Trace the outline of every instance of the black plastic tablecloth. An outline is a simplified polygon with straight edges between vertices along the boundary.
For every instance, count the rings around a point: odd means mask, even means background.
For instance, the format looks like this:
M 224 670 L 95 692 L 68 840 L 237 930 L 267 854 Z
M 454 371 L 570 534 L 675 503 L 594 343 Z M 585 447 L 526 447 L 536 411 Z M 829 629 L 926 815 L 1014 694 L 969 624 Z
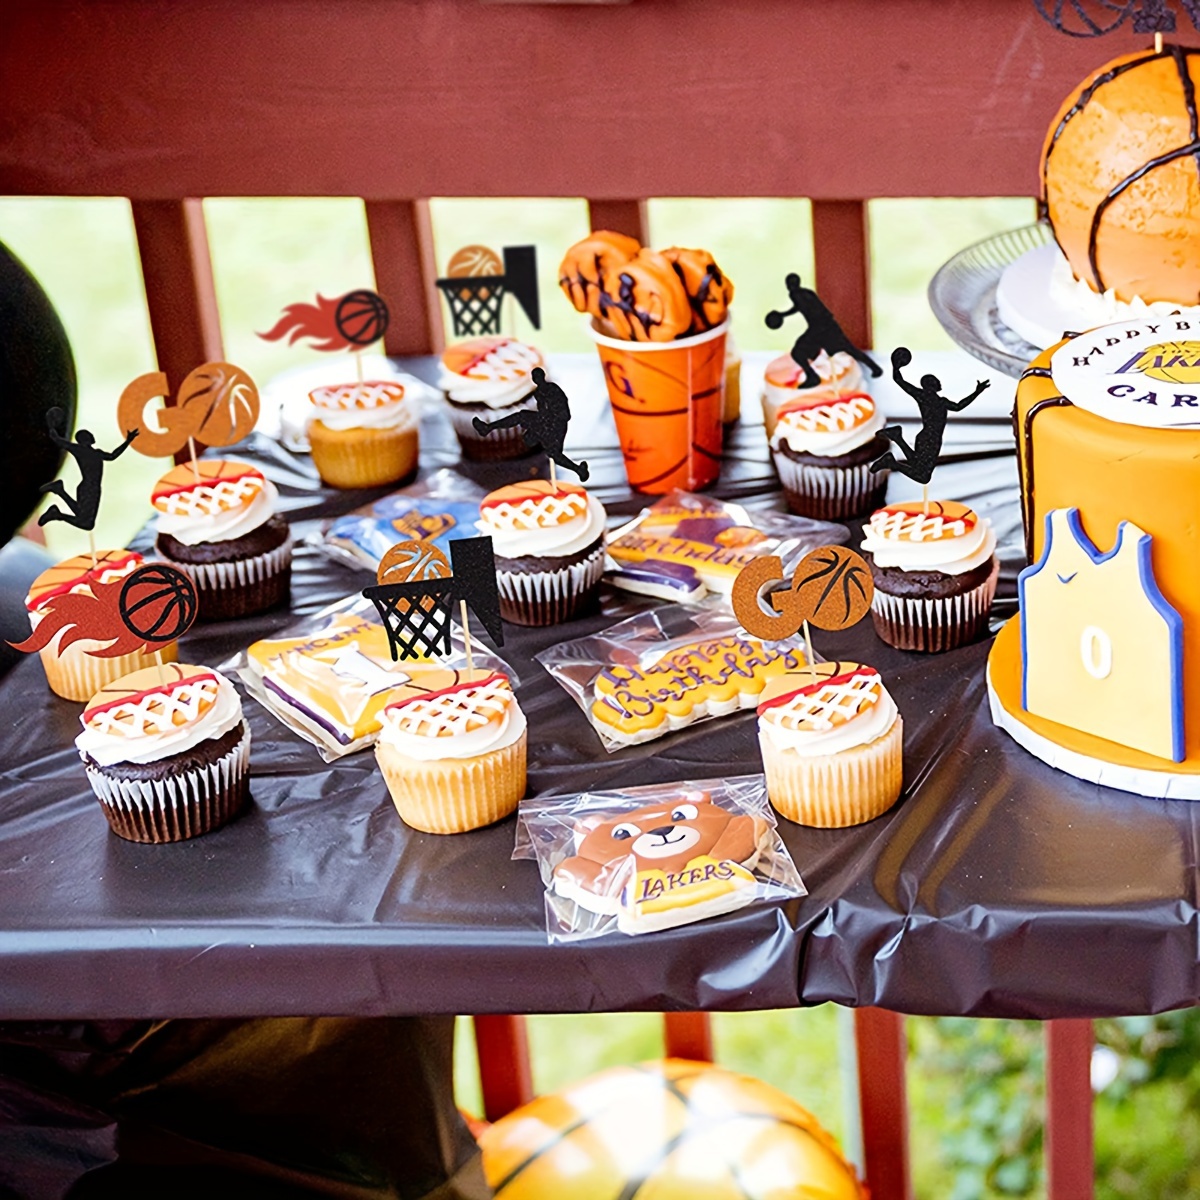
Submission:
M 1193 1003 L 1197 997 L 1196 808 L 1106 790 L 1049 770 L 990 725 L 984 684 L 985 644 L 933 658 L 896 651 L 879 642 L 867 621 L 848 633 L 819 635 L 818 650 L 880 667 L 905 720 L 905 792 L 894 811 L 859 829 L 823 832 L 780 822 L 810 895 L 783 908 L 748 911 L 651 936 L 548 946 L 544 929 L 540 880 L 533 863 L 510 861 L 515 821 L 451 838 L 414 833 L 398 821 L 370 751 L 329 764 L 251 699 L 245 705 L 253 733 L 251 810 L 227 828 L 189 843 L 164 847 L 128 844 L 109 834 L 73 750 L 80 708 L 48 693 L 36 657 L 20 662 L 0 683 L 0 1018 L 39 1019 L 428 1014 L 769 1007 L 833 1001 L 922 1013 L 1047 1017 L 1149 1012 Z M 519 700 L 529 720 L 530 794 L 752 773 L 760 769 L 753 712 L 701 724 L 651 743 L 608 755 L 581 713 L 532 657 L 555 641 L 603 628 L 632 603 L 605 591 L 606 612 L 551 630 L 507 627 L 503 652 L 520 674 Z M 937 494 L 965 500 L 992 519 L 1000 536 L 1003 572 L 997 614 L 1008 614 L 1022 552 L 1011 436 L 1001 416 L 951 423 Z M 370 497 L 320 489 L 310 462 L 261 437 L 238 453 L 262 464 L 279 485 L 300 540 L 324 515 L 348 510 Z M 578 403 L 574 444 L 592 464 L 594 489 L 612 513 L 635 512 L 603 405 Z M 718 494 L 778 504 L 761 426 L 748 421 L 734 433 Z M 370 578 L 331 562 L 299 542 L 295 562 L 293 612 L 311 612 L 362 587 Z M 277 613 L 232 624 L 197 627 L 182 643 L 183 658 L 207 664 L 289 624 L 294 614 Z M 423 464 L 429 468 L 458 460 L 445 419 L 432 410 L 423 424 Z M 488 485 L 511 480 L 515 468 L 501 465 L 477 475 Z

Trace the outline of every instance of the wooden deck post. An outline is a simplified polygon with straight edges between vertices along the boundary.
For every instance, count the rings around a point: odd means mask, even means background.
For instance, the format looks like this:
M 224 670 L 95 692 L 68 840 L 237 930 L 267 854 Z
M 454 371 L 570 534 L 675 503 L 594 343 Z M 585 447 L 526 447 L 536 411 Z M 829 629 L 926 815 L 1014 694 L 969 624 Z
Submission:
M 1093 1024 L 1089 1019 L 1061 1019 L 1047 1022 L 1045 1027 L 1047 1055 L 1046 1085 L 1047 1103 L 1046 1131 L 1047 1200 L 1092 1200 L 1094 1188 L 1093 1120 L 1091 1080 L 1091 1060 L 1094 1044 Z
M 710 1015 L 703 1012 L 664 1012 L 665 1055 L 669 1058 L 679 1058 L 705 1062 L 713 1062 L 713 1045 Z
M 530 1101 L 534 1096 L 525 1021 L 520 1015 L 476 1015 L 473 1019 L 485 1116 L 488 1121 L 494 1121 Z
M 590 229 L 595 230 L 608 230 L 633 237 L 645 245 L 649 238 L 649 226 L 646 201 L 637 199 L 620 199 L 616 200 L 588 200 Z
M 878 1008 L 855 1009 L 855 1034 L 865 1176 L 873 1200 L 913 1200 L 909 1168 L 908 1129 L 905 1071 L 907 1052 L 903 1016 Z
M 870 347 L 872 343 L 867 212 L 865 200 L 817 200 L 812 203 L 813 238 L 817 287 L 824 302 L 834 314 L 850 340 L 858 347 Z
M 445 345 L 440 301 L 435 282 L 437 274 L 428 200 L 415 199 L 392 201 L 365 201 L 365 209 L 377 290 L 389 305 L 391 319 L 384 341 L 385 352 L 392 356 L 437 354 Z

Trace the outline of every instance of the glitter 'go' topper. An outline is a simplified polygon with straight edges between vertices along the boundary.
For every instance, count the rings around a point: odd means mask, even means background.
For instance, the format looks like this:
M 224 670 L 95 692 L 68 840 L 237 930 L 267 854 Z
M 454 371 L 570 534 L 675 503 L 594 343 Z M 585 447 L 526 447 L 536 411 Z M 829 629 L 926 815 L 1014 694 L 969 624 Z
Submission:
M 959 401 L 952 401 L 941 394 L 941 381 L 932 374 L 923 374 L 918 387 L 902 377 L 901 370 L 912 362 L 912 352 L 905 347 L 896 347 L 891 356 L 893 380 L 917 403 L 921 417 L 921 427 L 912 446 L 907 443 L 899 425 L 889 425 L 880 430 L 880 434 L 906 456 L 899 460 L 891 450 L 871 464 L 871 473 L 889 469 L 925 485 L 929 483 L 939 458 L 948 415 L 966 408 L 990 385 L 990 381 L 982 380 L 971 394 Z
M 90 533 L 94 529 L 100 503 L 104 465 L 118 458 L 140 434 L 138 427 L 128 427 L 125 441 L 112 451 L 97 449 L 93 433 L 85 429 L 78 430 L 73 441 L 57 428 L 65 416 L 63 408 L 53 407 L 46 414 L 48 433 L 54 443 L 65 450 L 75 459 L 81 478 L 74 497 L 69 494 L 61 480 L 53 480 L 41 486 L 40 492 L 56 495 L 66 507 L 66 511 L 53 504 L 38 518 L 39 527 L 54 521 L 62 521 Z
M 473 245 L 460 248 L 449 260 L 446 276 L 435 281 L 449 304 L 455 337 L 472 337 L 500 333 L 501 305 L 506 291 L 514 296 L 535 329 L 540 329 L 540 304 L 537 281 L 536 249 L 533 245 L 507 246 L 502 249 L 503 260 L 487 247 Z
M 179 569 L 159 562 L 139 567 L 123 577 L 107 582 L 93 581 L 87 591 L 61 593 L 45 602 L 46 613 L 29 638 L 14 647 L 29 654 L 47 647 L 62 630 L 59 652 L 78 640 L 89 639 L 105 644 L 85 652 L 100 659 L 157 650 L 186 633 L 195 619 L 198 608 L 197 591 L 191 578 Z
M 396 544 L 380 561 L 376 585 L 363 590 L 363 595 L 374 603 L 387 632 L 393 661 L 449 653 L 451 618 L 455 606 L 466 602 L 497 645 L 503 645 L 503 630 L 491 537 L 482 536 L 450 541 L 451 562 L 431 543 L 417 539 Z
M 820 547 L 806 555 L 797 566 L 789 587 L 777 590 L 763 598 L 775 612 L 766 611 L 760 598 L 765 587 L 784 580 L 782 561 L 778 556 L 761 556 L 752 560 L 739 573 L 734 583 L 731 599 L 735 615 L 744 629 L 753 636 L 768 640 L 781 640 L 794 636 L 807 621 L 826 631 L 844 629 L 856 623 L 869 611 L 874 590 L 870 567 L 859 554 L 843 546 L 830 545 Z
M 338 298 L 326 298 L 318 294 L 315 303 L 298 302 L 288 305 L 276 325 L 265 333 L 257 334 L 263 340 L 278 341 L 287 336 L 289 346 L 304 338 L 309 339 L 313 349 L 326 352 L 359 351 L 382 339 L 390 323 L 390 313 L 386 302 L 374 291 L 359 288 Z
M 254 430 L 259 414 L 259 394 L 254 381 L 243 369 L 226 362 L 216 361 L 203 364 L 189 373 L 177 391 L 175 405 L 165 405 L 152 414 L 149 410 L 150 401 L 169 395 L 167 376 L 161 372 L 148 373 L 136 378 L 124 389 L 118 403 L 118 423 L 123 430 L 140 429 L 134 449 L 149 457 L 172 457 L 193 441 L 209 446 L 228 446 L 242 440 Z

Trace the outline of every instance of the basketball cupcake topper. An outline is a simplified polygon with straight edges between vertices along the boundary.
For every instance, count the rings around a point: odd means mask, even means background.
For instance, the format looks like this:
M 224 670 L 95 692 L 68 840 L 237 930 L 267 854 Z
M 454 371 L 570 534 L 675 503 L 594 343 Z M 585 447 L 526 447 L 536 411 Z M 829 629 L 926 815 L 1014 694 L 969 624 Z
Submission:
M 1176 32 L 1177 18 L 1170 0 L 1033 0 L 1035 8 L 1045 21 L 1061 32 L 1073 37 L 1090 38 L 1113 32 L 1129 22 L 1134 33 L 1153 33 L 1158 35 Z M 1180 0 L 1195 28 L 1200 29 L 1200 5 L 1194 0 Z
M 507 246 L 502 249 L 503 260 L 487 246 L 470 245 L 457 250 L 448 261 L 446 276 L 436 281 L 449 305 L 455 337 L 471 337 L 500 334 L 502 302 L 506 292 L 514 297 L 535 329 L 540 329 L 540 305 L 537 280 L 536 246 L 531 245 Z
M 298 302 L 288 305 L 277 323 L 268 332 L 257 334 L 265 341 L 280 341 L 286 336 L 290 346 L 302 339 L 308 339 L 313 349 L 326 352 L 359 351 L 383 338 L 391 320 L 387 304 L 375 291 L 358 289 L 337 298 L 327 298 L 318 294 L 315 303 Z

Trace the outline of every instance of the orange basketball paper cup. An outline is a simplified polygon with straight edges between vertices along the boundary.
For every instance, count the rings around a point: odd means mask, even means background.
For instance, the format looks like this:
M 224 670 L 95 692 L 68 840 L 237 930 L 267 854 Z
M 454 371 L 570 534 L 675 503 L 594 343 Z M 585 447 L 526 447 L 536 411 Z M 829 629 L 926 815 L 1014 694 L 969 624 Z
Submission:
M 726 338 L 728 320 L 708 332 L 667 342 L 634 342 L 608 337 L 589 322 L 589 333 L 597 344 L 629 482 L 638 491 L 660 495 L 674 489 L 694 490 L 711 484 L 719 477 L 723 432 L 722 419 Z

